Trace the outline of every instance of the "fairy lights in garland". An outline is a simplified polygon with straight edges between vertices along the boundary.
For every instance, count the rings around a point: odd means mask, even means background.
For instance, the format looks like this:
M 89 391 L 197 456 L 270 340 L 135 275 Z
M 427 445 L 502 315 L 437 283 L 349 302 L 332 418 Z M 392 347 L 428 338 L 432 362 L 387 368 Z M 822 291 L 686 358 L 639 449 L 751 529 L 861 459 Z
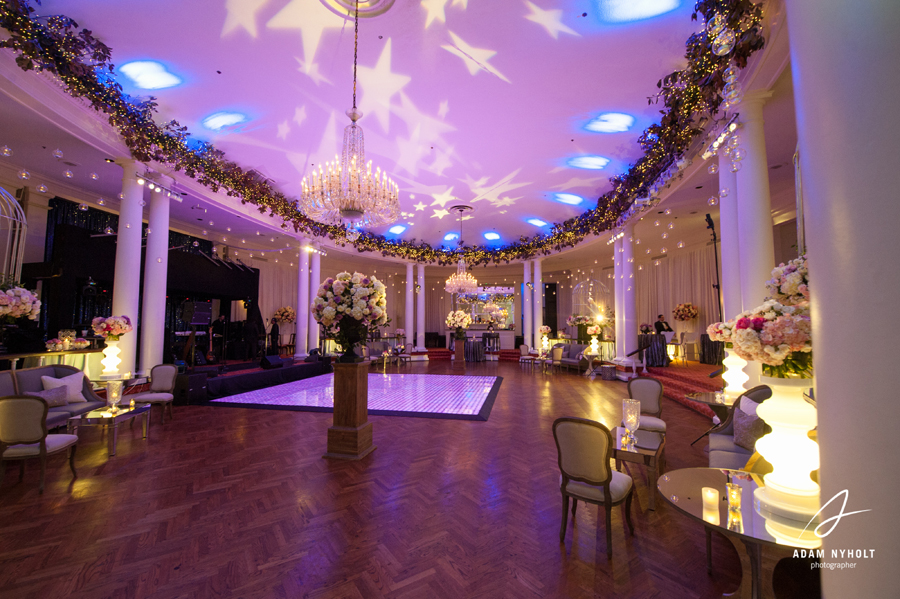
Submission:
M 281 228 L 332 239 L 340 245 L 352 244 L 360 252 L 378 252 L 384 256 L 425 263 L 454 264 L 461 258 L 471 265 L 509 262 L 572 247 L 590 235 L 597 235 L 614 227 L 618 218 L 629 209 L 636 197 L 646 196 L 650 187 L 688 148 L 692 140 L 704 131 L 697 123 L 704 117 L 714 117 L 723 101 L 724 71 L 731 62 L 744 69 L 750 56 L 765 45 L 761 29 L 762 7 L 747 0 L 698 0 L 692 20 L 701 14 L 706 21 L 720 15 L 723 25 L 735 33 L 734 50 L 722 57 L 713 52 L 713 41 L 706 29 L 691 36 L 686 43 L 687 68 L 670 74 L 658 82 L 659 92 L 648 101 L 661 102 L 665 108 L 660 122 L 647 128 L 638 141 L 645 154 L 626 172 L 611 178 L 612 190 L 600 197 L 596 208 L 564 222 L 554 224 L 549 233 L 524 238 L 500 248 L 483 246 L 467 247 L 450 251 L 364 233 L 351 242 L 344 227 L 317 223 L 299 212 L 297 201 L 286 197 L 224 157 L 224 153 L 207 143 L 190 139 L 186 128 L 173 121 L 158 126 L 152 119 L 158 108 L 154 99 L 142 101 L 128 97 L 112 76 L 111 50 L 85 29 L 79 31 L 77 22 L 65 16 L 36 17 L 27 0 L 8 0 L 0 4 L 0 25 L 10 33 L 9 39 L 0 40 L 0 48 L 8 48 L 17 53 L 16 64 L 24 70 L 46 71 L 58 77 L 71 96 L 84 98 L 116 128 L 136 160 L 160 162 L 191 177 L 215 193 L 222 189 L 228 195 L 282 220 Z

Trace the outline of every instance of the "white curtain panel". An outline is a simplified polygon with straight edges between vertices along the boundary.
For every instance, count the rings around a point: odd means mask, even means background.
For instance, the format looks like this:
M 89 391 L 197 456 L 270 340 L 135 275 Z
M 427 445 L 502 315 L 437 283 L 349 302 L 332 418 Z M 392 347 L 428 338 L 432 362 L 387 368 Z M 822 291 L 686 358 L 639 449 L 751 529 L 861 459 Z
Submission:
M 259 306 L 264 322 L 267 318 L 270 326 L 273 313 L 279 308 L 287 306 L 297 309 L 297 266 L 295 261 L 293 268 L 280 260 L 276 264 L 273 257 L 266 260 L 252 259 L 245 261 L 250 267 L 259 269 L 260 273 L 259 290 Z M 283 342 L 287 342 L 291 333 L 296 333 L 295 324 L 280 324 L 279 329 Z M 246 311 L 242 309 L 239 302 L 232 302 L 232 318 L 236 320 L 246 320 Z
M 654 266 L 652 261 L 643 263 L 643 271 L 635 267 L 638 325 L 645 323 L 652 324 L 661 313 L 677 332 L 681 331 L 703 333 L 709 323 L 719 321 L 718 296 L 713 286 L 716 280 L 714 247 L 710 245 L 692 250 L 671 252 L 667 258 L 661 259 L 659 266 Z M 698 318 L 687 323 L 678 323 L 674 320 L 672 312 L 677 304 L 690 302 L 700 309 Z

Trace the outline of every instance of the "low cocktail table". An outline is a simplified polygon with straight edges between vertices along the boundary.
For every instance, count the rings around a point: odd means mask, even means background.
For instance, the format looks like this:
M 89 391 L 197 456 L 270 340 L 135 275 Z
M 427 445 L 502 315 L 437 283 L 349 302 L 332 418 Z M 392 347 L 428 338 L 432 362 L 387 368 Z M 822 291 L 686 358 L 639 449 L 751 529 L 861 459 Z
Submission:
M 128 407 L 121 408 L 114 414 L 110 412 L 109 408 L 103 408 L 70 418 L 67 423 L 67 432 L 71 434 L 82 426 L 100 426 L 108 429 L 108 455 L 113 457 L 116 453 L 117 441 L 117 434 L 119 425 L 127 421 L 131 421 L 138 417 L 142 417 L 143 439 L 147 438 L 149 430 L 149 424 L 150 404 L 142 404 L 132 408 Z
M 647 472 L 649 492 L 649 510 L 655 510 L 657 489 L 657 481 L 661 467 L 661 463 L 664 463 L 663 454 L 665 447 L 665 435 L 647 430 L 636 430 L 634 442 L 627 442 L 626 429 L 622 427 L 616 427 L 611 431 L 614 438 L 613 457 L 616 461 L 616 469 L 621 470 L 621 461 L 643 464 L 647 467 Z

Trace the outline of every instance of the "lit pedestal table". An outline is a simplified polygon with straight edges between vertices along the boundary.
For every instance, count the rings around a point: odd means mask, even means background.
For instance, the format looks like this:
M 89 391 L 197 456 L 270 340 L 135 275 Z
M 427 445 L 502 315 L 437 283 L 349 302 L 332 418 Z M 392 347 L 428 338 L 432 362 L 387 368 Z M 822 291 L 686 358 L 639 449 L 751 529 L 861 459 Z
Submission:
M 809 547 L 804 543 L 792 544 L 777 540 L 767 530 L 766 521 L 754 508 L 753 495 L 762 482 L 758 476 L 746 472 L 707 468 L 689 468 L 668 472 L 659 479 L 658 488 L 663 497 L 676 509 L 706 527 L 707 543 L 707 568 L 711 572 L 711 531 L 716 530 L 732 542 L 740 558 L 742 569 L 742 580 L 736 592 L 728 596 L 742 599 L 775 598 L 772 586 L 772 572 L 776 563 L 784 557 L 792 557 L 794 547 Z M 742 486 L 740 509 L 730 511 L 727 503 L 726 485 L 729 480 Z M 719 493 L 718 511 L 704 510 L 702 492 L 703 487 L 715 488 Z
M 364 458 L 376 448 L 373 444 L 373 425 L 367 420 L 368 382 L 368 373 L 369 363 L 364 362 L 356 363 L 334 363 L 334 405 L 333 426 L 327 430 L 327 451 L 323 457 L 332 459 L 357 460 Z

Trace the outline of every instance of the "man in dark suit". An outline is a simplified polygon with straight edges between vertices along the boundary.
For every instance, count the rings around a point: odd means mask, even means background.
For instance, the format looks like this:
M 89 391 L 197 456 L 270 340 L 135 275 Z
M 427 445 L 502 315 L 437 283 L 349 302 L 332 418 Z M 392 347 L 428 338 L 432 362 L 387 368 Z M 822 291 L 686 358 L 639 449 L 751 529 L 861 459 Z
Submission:
M 664 317 L 661 313 L 658 317 L 658 320 L 654 323 L 656 334 L 661 334 L 665 332 L 673 332 L 673 329 L 669 325 L 667 321 L 665 321 Z

